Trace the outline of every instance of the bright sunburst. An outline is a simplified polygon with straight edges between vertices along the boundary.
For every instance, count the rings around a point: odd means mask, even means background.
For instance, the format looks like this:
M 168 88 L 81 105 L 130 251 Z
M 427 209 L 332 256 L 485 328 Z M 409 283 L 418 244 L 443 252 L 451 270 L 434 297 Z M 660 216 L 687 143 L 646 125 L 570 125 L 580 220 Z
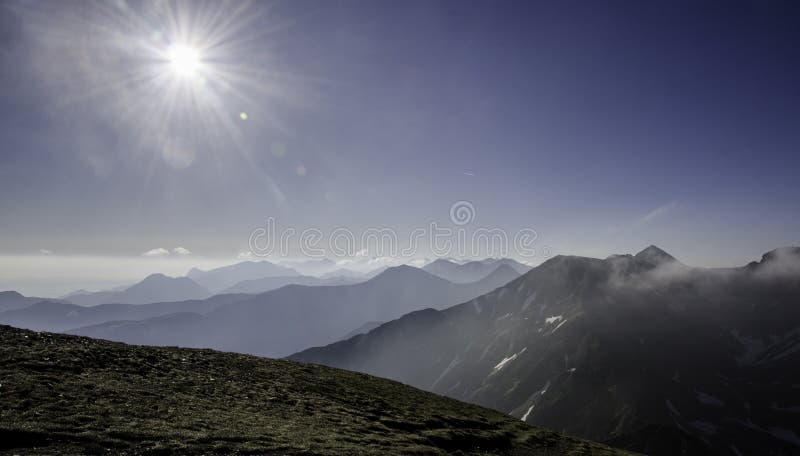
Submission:
M 125 151 L 148 166 L 142 184 L 143 190 L 161 166 L 177 171 L 193 168 L 199 170 L 231 162 L 232 155 L 251 165 L 259 150 L 245 142 L 245 132 L 257 125 L 262 129 L 286 129 L 277 107 L 301 103 L 310 79 L 286 77 L 293 74 L 272 52 L 273 47 L 265 36 L 282 31 L 284 18 L 270 15 L 266 2 L 244 1 L 233 2 L 209 0 L 118 1 L 86 0 L 80 9 L 63 2 L 18 2 L 17 13 L 24 18 L 36 49 L 35 56 L 46 86 L 55 94 L 54 105 L 64 111 L 88 113 L 81 120 L 115 132 L 120 143 L 126 144 Z M 100 175 L 107 176 L 127 158 L 99 148 L 86 153 L 86 161 Z M 284 196 L 268 171 L 252 165 L 247 172 L 257 172 L 277 201 L 283 201 Z
M 264 27 L 280 19 L 268 17 L 264 3 L 242 1 L 238 2 L 165 0 L 156 2 L 106 1 L 88 1 L 88 8 L 62 8 L 57 16 L 34 4 L 19 6 L 41 46 L 40 58 L 48 81 L 59 95 L 59 104 L 71 109 L 91 107 L 98 119 L 116 130 L 131 145 L 128 150 L 149 154 L 175 169 L 188 168 L 204 157 L 237 151 L 249 162 L 251 153 L 241 143 L 242 130 L 256 119 L 278 125 L 268 99 L 277 96 L 287 99 L 289 81 L 263 43 Z
M 195 49 L 189 46 L 178 44 L 170 46 L 167 50 L 167 56 L 169 60 L 172 71 L 179 76 L 191 76 L 195 75 L 201 63 L 200 53 Z

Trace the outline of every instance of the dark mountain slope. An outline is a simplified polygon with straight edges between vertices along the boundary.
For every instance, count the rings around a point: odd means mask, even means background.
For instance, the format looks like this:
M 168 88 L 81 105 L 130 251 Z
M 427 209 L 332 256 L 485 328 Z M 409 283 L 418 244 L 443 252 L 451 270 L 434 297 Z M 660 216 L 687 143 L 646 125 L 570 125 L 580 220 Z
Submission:
M 340 338 L 340 340 L 346 340 L 351 338 L 357 335 L 364 334 L 380 326 L 384 322 L 369 321 Z
M 206 350 L 141 347 L 71 336 L 34 332 L 0 326 L 0 454 L 258 454 L 291 455 L 416 454 L 611 455 L 623 452 L 530 426 L 516 419 L 483 408 L 417 390 L 395 382 L 336 369 Z
M 477 299 L 442 311 L 428 310 L 413 313 L 349 340 L 295 354 L 292 359 L 324 364 L 392 378 L 414 386 L 504 411 L 529 422 L 653 454 L 795 454 L 800 448 L 797 408 L 800 398 L 800 257 L 792 250 L 769 253 L 759 263 L 727 271 L 688 268 L 653 246 L 635 256 L 619 255 L 604 260 L 575 257 L 555 257 L 511 283 Z

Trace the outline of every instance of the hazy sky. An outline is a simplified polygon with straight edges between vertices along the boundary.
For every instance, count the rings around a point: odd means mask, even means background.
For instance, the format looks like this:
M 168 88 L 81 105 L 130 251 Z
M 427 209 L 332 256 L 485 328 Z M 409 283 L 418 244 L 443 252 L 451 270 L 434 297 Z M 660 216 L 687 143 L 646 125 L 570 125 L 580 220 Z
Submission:
M 657 244 L 691 265 L 743 264 L 775 246 L 800 243 L 800 153 L 800 4 L 793 2 L 489 1 L 299 1 L 243 3 L 147 3 L 118 1 L 92 5 L 87 2 L 2 2 L 0 8 L 0 202 L 0 276 L 13 268 L 12 255 L 138 257 L 151 249 L 184 247 L 196 258 L 232 258 L 246 249 L 250 231 L 272 215 L 281 226 L 335 228 L 391 227 L 404 233 L 434 221 L 448 223 L 451 203 L 465 199 L 476 207 L 475 226 L 535 229 L 553 253 L 604 255 Z M 190 76 L 176 74 L 166 49 L 178 43 L 197 48 L 200 61 Z

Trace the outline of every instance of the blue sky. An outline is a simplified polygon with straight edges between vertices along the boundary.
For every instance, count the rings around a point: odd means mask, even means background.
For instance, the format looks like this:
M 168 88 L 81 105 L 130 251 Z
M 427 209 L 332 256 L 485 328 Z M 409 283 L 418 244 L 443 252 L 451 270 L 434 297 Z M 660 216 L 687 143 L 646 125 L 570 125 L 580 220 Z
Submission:
M 180 2 L 158 7 L 148 3 L 5 2 L 0 6 L 0 256 L 38 255 L 136 257 L 154 248 L 185 247 L 197 258 L 233 258 L 247 247 L 248 233 L 272 215 L 284 226 L 331 228 L 391 227 L 403 233 L 434 221 L 447 222 L 450 204 L 461 199 L 475 204 L 477 226 L 535 229 L 552 252 L 601 256 L 657 244 L 691 265 L 740 265 L 775 247 L 800 242 L 800 187 L 797 183 L 800 110 L 798 12 L 797 2 L 638 2 L 324 1 L 256 2 L 237 11 L 219 10 L 218 3 Z M 168 73 L 163 48 L 182 40 L 201 48 L 203 86 Z

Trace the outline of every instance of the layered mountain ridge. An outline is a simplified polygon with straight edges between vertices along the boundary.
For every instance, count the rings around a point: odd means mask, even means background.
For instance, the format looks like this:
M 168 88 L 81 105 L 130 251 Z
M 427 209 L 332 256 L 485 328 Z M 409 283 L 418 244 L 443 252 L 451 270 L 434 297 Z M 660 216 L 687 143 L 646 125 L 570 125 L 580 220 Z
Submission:
M 92 306 L 104 304 L 145 304 L 157 302 L 179 301 L 203 299 L 211 296 L 211 292 L 188 277 L 169 277 L 163 274 L 157 273 L 148 276 L 135 284 L 118 291 L 105 291 L 90 293 L 76 293 L 68 296 L 65 300 L 74 304 L 85 306 Z
M 448 396 L 501 410 L 528 422 L 652 454 L 791 454 L 800 448 L 794 404 L 800 404 L 800 370 L 800 275 L 791 273 L 800 262 L 797 249 L 780 249 L 766 254 L 759 263 L 724 271 L 688 267 L 653 245 L 634 255 L 619 255 L 603 259 L 556 256 L 508 284 L 481 297 L 444 310 L 428 309 L 413 313 L 345 341 L 295 354 L 291 359 L 328 365 L 382 376 Z
M 131 343 L 153 345 L 174 345 L 190 347 L 205 347 L 274 357 L 285 356 L 308 347 L 335 342 L 345 335 L 371 321 L 388 321 L 412 311 L 428 307 L 445 308 L 486 293 L 519 276 L 512 268 L 502 265 L 485 278 L 473 283 L 455 284 L 413 267 L 401 266 L 390 268 L 367 281 L 350 285 L 328 286 L 288 285 L 278 289 L 230 302 L 201 313 L 183 305 L 180 311 L 194 313 L 171 319 L 169 325 L 164 324 L 164 314 L 138 321 L 108 321 L 98 324 L 72 329 L 70 333 Z
M 289 277 L 301 275 L 295 269 L 262 260 L 263 261 L 246 261 L 205 271 L 195 268 L 191 269 L 187 274 L 187 278 L 191 279 L 210 291 L 214 293 L 218 293 L 243 281 L 250 280 L 261 279 L 267 277 Z
M 530 268 L 512 259 L 506 258 L 489 258 L 482 260 L 476 260 L 463 262 L 459 262 L 443 258 L 439 258 L 422 267 L 423 270 L 439 277 L 455 283 L 467 283 L 476 281 L 485 277 L 499 267 L 504 267 L 513 269 L 518 275 L 526 273 Z

